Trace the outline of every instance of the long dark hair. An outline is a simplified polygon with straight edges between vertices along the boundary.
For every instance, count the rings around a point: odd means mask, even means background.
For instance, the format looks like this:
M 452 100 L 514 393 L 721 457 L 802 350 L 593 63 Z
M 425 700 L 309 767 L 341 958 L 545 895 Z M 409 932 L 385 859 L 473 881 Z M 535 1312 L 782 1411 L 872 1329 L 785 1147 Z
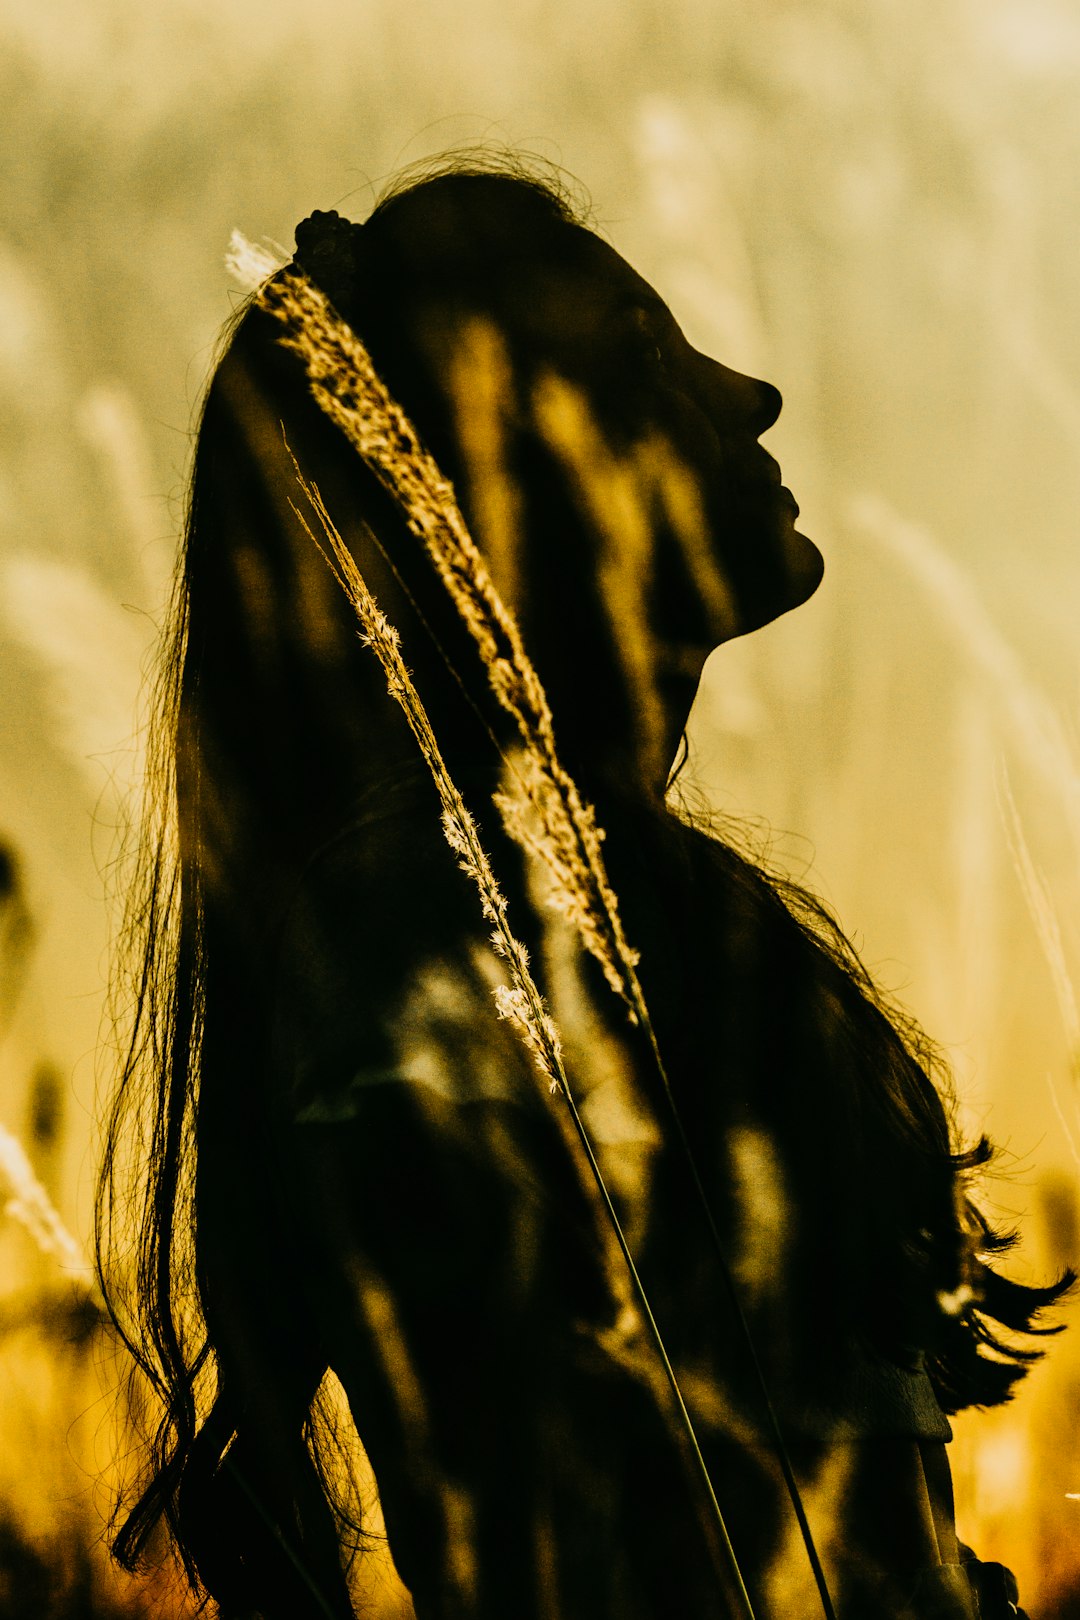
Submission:
M 270 1014 L 265 970 L 279 914 L 308 856 L 409 746 L 341 596 L 293 515 L 291 455 L 313 476 L 402 629 L 438 731 L 463 758 L 502 734 L 472 647 L 387 496 L 312 402 L 298 362 L 280 348 L 269 316 L 249 305 L 233 323 L 203 409 L 181 567 L 158 684 L 147 819 L 126 944 L 133 984 L 129 1045 L 110 1122 L 99 1196 L 99 1267 L 118 1327 L 161 1404 L 145 1481 L 116 1530 L 115 1555 L 129 1568 L 146 1552 L 163 1520 L 190 1575 L 231 1615 L 352 1616 L 340 1549 L 347 1530 L 323 1458 L 327 1433 L 317 1402 L 329 1355 L 309 1317 L 293 1306 L 303 1296 L 304 1256 L 277 1199 L 273 1134 L 263 1085 Z M 634 759 L 635 714 L 597 577 L 596 551 L 565 473 L 522 422 L 512 422 L 508 465 L 524 498 L 517 595 L 529 647 L 550 691 L 568 762 L 623 819 L 660 828 L 672 895 L 690 895 L 703 868 L 747 923 L 739 938 L 799 993 L 784 1004 L 795 1035 L 819 1043 L 811 1067 L 837 1064 L 836 1154 L 861 1131 L 874 1159 L 845 1180 L 848 1202 L 821 1226 L 838 1243 L 850 1207 L 879 1211 L 864 1247 L 875 1250 L 877 1286 L 862 1302 L 834 1301 L 838 1317 L 884 1346 L 922 1332 L 939 1398 L 948 1410 L 1002 1400 L 1035 1352 L 999 1332 L 1034 1333 L 1033 1316 L 1069 1283 L 1028 1289 L 998 1276 L 988 1261 L 1006 1246 L 967 1201 L 964 1178 L 990 1154 L 986 1142 L 962 1152 L 948 1123 L 941 1068 L 924 1038 L 883 1002 L 840 930 L 815 898 L 766 874 L 709 831 L 688 827 L 646 794 L 629 807 L 614 789 Z M 459 164 L 391 191 L 361 230 L 306 264 L 356 330 L 449 476 L 467 493 L 468 481 L 446 379 L 445 319 L 479 313 L 503 333 L 523 376 L 552 361 L 521 323 L 535 260 L 586 262 L 592 235 L 554 178 Z M 630 436 L 644 406 L 627 369 L 577 377 L 613 443 Z M 717 973 L 716 944 L 688 907 L 680 922 L 691 974 Z M 673 549 L 656 592 L 694 597 Z M 426 225 L 423 253 L 405 229 L 419 206 Z M 859 1078 L 877 1075 L 873 1103 L 856 1101 Z M 725 1014 L 714 985 L 700 982 L 719 1026 Z M 596 715 L 604 715 L 605 760 L 595 760 Z M 947 1291 L 956 1310 L 935 1316 L 931 1302 Z M 776 1109 L 805 1109 L 794 1088 Z M 804 1203 L 829 1180 L 819 1167 Z

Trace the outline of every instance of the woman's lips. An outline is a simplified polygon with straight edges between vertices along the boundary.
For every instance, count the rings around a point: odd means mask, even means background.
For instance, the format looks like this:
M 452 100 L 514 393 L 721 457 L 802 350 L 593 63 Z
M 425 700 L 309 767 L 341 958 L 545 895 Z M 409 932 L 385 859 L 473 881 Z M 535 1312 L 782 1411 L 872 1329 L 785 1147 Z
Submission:
M 792 491 L 780 482 L 780 473 L 777 467 L 775 479 L 770 477 L 744 485 L 742 496 L 745 506 L 761 511 L 762 507 L 782 508 L 788 513 L 793 521 L 799 516 L 800 507 Z
M 752 459 L 752 476 L 744 486 L 746 494 L 752 498 L 764 496 L 774 499 L 778 496 L 791 511 L 793 519 L 798 517 L 800 509 L 797 501 L 791 490 L 783 484 L 781 466 L 759 443 L 754 448 Z

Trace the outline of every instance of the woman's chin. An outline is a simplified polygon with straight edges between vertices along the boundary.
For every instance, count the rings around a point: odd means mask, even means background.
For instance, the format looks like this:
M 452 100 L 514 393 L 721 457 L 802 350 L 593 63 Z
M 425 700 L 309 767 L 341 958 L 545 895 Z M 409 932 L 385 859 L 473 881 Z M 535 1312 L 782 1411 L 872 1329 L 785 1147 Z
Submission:
M 785 540 L 784 553 L 785 573 L 790 586 L 790 597 L 782 611 L 788 611 L 803 604 L 814 594 L 822 580 L 825 566 L 823 554 L 809 538 L 792 528 Z
M 779 557 L 774 550 L 774 567 L 767 579 L 760 579 L 743 595 L 741 622 L 733 634 L 743 635 L 761 628 L 804 604 L 813 595 L 821 581 L 824 571 L 824 558 L 814 542 L 786 525 L 780 540 Z

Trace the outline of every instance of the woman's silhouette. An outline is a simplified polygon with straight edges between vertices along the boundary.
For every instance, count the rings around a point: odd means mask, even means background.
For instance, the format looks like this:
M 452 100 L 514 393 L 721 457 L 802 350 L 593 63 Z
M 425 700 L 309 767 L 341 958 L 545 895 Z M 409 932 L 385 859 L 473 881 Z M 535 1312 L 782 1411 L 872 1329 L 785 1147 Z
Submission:
M 476 897 L 442 836 L 434 788 L 378 664 L 298 516 L 294 461 L 316 485 L 402 644 L 448 766 L 477 814 L 518 929 L 539 965 L 613 1190 L 690 1411 L 756 1613 L 818 1613 L 754 1357 L 810 1512 L 832 1598 L 841 1617 L 974 1614 L 1011 1613 L 998 1566 L 959 1565 L 945 1455 L 949 1411 L 1002 1401 L 1034 1352 L 1016 1338 L 1065 1285 L 1025 1289 L 989 1269 L 998 1240 L 967 1202 L 964 1177 L 989 1151 L 955 1144 L 927 1045 L 887 1009 L 824 910 L 666 807 L 665 783 L 707 652 L 806 600 L 822 567 L 760 436 L 779 414 L 778 393 L 695 352 L 656 293 L 547 184 L 517 173 L 457 170 L 398 188 L 359 226 L 318 214 L 297 229 L 297 261 L 356 332 L 455 488 L 549 694 L 562 756 L 607 831 L 605 848 L 679 1114 L 720 1233 L 753 1353 L 725 1283 L 645 1046 L 591 962 L 580 962 L 536 896 L 536 876 L 490 810 L 513 740 L 469 635 L 393 499 L 321 412 L 268 312 L 246 307 L 216 371 L 202 418 L 171 658 L 165 667 L 157 768 L 164 831 L 147 846 L 136 1028 L 113 1126 L 104 1190 L 112 1190 L 141 1109 L 148 1164 L 134 1319 L 117 1308 L 166 1405 L 148 1484 L 118 1533 L 117 1555 L 132 1562 L 164 1516 L 188 1567 L 228 1616 L 351 1616 L 341 1522 L 319 1453 L 315 1395 L 328 1368 L 339 1378 L 376 1475 L 391 1548 L 420 1618 L 739 1613 L 702 1492 L 549 1097 L 490 998 L 494 962 Z M 167 807 L 174 792 L 178 846 L 171 867 Z

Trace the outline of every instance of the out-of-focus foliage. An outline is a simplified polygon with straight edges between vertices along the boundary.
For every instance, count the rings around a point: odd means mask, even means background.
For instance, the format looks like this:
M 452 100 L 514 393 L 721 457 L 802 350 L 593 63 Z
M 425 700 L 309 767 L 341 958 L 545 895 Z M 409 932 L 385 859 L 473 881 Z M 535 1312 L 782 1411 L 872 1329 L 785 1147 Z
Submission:
M 1080 595 L 1080 330 L 1071 231 L 1080 138 L 1080 20 L 1069 0 L 806 0 L 718 6 L 714 0 L 393 6 L 382 0 L 273 5 L 61 0 L 38 11 L 10 2 L 0 57 L 4 191 L 0 268 L 0 831 L 18 851 L 38 935 L 28 973 L 1 972 L 0 1120 L 35 1146 L 37 1173 L 80 1238 L 88 1229 L 96 1073 L 109 1084 L 109 1038 L 98 1048 L 110 910 L 122 897 L 121 836 L 140 757 L 139 697 L 181 515 L 193 417 L 231 296 L 221 262 L 232 226 L 290 244 L 293 223 L 316 206 L 364 215 L 381 180 L 402 163 L 467 139 L 536 147 L 582 177 L 611 240 L 658 286 L 698 346 L 779 383 L 788 405 L 768 440 L 827 559 L 826 585 L 802 613 L 715 657 L 694 721 L 695 767 L 702 791 L 826 892 L 877 972 L 955 1054 L 962 1116 L 1005 1144 L 993 1199 L 1024 1216 L 1032 1272 L 1077 1259 L 1075 1063 L 1060 991 L 1079 978 L 1075 608 Z M 1006 1413 L 966 1421 L 955 1451 L 962 1534 L 1016 1568 L 1031 1612 L 1063 1614 L 1080 1578 L 1074 1553 L 1077 1354 L 1065 1339 Z M 25 1537 L 47 1547 L 73 1516 L 51 1483 L 73 1468 L 100 1524 L 93 1469 L 67 1436 L 76 1411 L 94 1411 L 86 1351 L 10 1325 L 12 1301 L 56 1284 L 21 1236 L 0 1233 L 3 1494 Z M 1032 866 L 1056 918 L 1056 982 L 1016 873 L 1000 808 L 1004 765 Z M 48 1130 L 41 1125 L 46 1072 L 56 1075 Z

